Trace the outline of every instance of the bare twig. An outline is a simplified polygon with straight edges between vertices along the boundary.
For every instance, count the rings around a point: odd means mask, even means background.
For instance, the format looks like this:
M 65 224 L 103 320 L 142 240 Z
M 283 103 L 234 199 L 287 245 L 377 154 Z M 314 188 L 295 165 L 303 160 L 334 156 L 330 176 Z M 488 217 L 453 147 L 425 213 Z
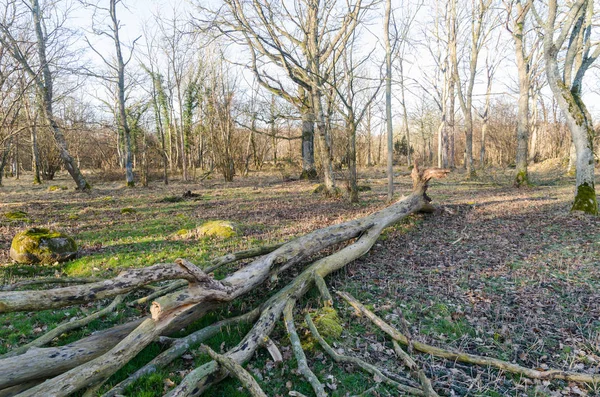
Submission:
M 294 299 L 290 299 L 284 309 L 283 315 L 285 324 L 295 357 L 297 361 L 299 371 L 310 384 L 314 391 L 317 397 L 326 397 L 327 395 L 322 384 L 312 371 L 308 365 L 307 360 L 294 324 L 293 311 L 296 302 Z
M 377 367 L 362 360 L 356 357 L 341 355 L 331 348 L 318 332 L 310 316 L 308 313 L 305 317 L 306 322 L 312 334 L 324 350 L 337 362 L 341 362 L 350 363 L 356 365 L 380 380 L 385 383 L 395 387 L 400 390 L 418 396 L 424 396 L 425 394 L 420 390 L 397 382 L 384 375 Z

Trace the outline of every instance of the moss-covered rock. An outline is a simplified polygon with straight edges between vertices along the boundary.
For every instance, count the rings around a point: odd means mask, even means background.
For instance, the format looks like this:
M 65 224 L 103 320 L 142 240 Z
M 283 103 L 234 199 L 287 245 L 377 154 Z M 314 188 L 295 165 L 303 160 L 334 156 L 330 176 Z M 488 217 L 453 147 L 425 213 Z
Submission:
M 203 224 L 196 229 L 194 233 L 197 237 L 208 237 L 229 238 L 237 235 L 238 231 L 236 226 L 232 222 L 224 220 L 215 220 L 213 221 L 209 221 Z
M 136 213 L 136 210 L 132 208 L 128 207 L 124 208 L 122 208 L 120 212 L 122 213 L 120 214 L 132 214 Z
M 36 263 L 47 264 L 66 261 L 76 256 L 77 252 L 77 246 L 74 240 L 66 234 L 53 230 L 42 228 L 31 228 L 18 233 L 14 238 L 11 245 L 10 254 L 11 258 L 19 263 L 28 264 Z
M 26 212 L 19 210 L 15 211 L 11 211 L 4 213 L 4 218 L 10 222 L 23 222 L 27 223 L 31 222 L 31 220 Z

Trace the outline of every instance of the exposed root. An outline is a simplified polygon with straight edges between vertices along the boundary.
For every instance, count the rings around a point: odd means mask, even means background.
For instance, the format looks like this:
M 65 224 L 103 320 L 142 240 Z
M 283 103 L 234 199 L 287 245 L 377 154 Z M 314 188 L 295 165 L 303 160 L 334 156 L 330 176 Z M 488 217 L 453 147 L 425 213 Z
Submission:
M 203 348 L 209 355 L 214 360 L 231 374 L 235 376 L 249 392 L 254 397 L 267 397 L 267 396 L 255 380 L 243 367 L 227 356 L 218 354 L 209 347 L 204 344 Z
M 357 366 L 381 380 L 381 381 L 394 387 L 402 391 L 418 396 L 425 396 L 422 390 L 409 386 L 401 384 L 384 375 L 380 369 L 375 366 L 355 357 L 339 354 L 329 346 L 319 333 L 311 319 L 310 315 L 306 315 L 305 318 L 307 324 L 313 336 L 321 346 L 333 359 L 335 361 L 339 363 L 350 363 Z
M 438 357 L 462 362 L 471 364 L 494 367 L 501 370 L 533 379 L 548 380 L 557 379 L 576 382 L 594 384 L 600 384 L 600 374 L 589 374 L 553 369 L 541 371 L 529 368 L 494 358 L 475 355 L 462 352 L 455 352 L 440 348 L 416 341 L 412 341 L 412 345 L 415 350 Z M 336 292 L 340 296 L 356 309 L 357 313 L 365 315 L 370 320 L 393 339 L 401 344 L 408 345 L 410 341 L 406 336 L 388 324 L 368 309 L 349 294 L 345 292 Z
M 0 358 L 6 358 L 16 356 L 24 353 L 33 347 L 40 347 L 50 342 L 55 338 L 66 332 L 83 327 L 91 322 L 112 312 L 124 300 L 124 295 L 119 295 L 106 307 L 83 318 L 73 321 L 68 321 L 59 325 L 45 334 L 34 340 L 9 352 L 2 356 Z
M 307 361 L 305 354 L 302 348 L 301 343 L 295 328 L 293 314 L 293 309 L 295 305 L 295 300 L 289 300 L 284 309 L 284 321 L 296 360 L 298 364 L 298 369 L 305 379 L 309 382 L 317 397 L 326 397 L 327 395 L 322 384 L 309 367 Z

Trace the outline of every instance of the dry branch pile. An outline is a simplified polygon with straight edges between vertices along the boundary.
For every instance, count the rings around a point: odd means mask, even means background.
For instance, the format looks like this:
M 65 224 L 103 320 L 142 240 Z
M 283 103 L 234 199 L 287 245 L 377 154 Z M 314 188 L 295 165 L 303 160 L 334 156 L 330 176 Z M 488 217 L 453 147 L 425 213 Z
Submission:
M 312 386 L 317 397 L 327 395 L 323 386 L 308 364 L 294 324 L 295 305 L 310 288 L 316 287 L 321 294 L 324 305 L 332 305 L 332 298 L 323 278 L 369 251 L 384 229 L 410 214 L 419 211 L 432 211 L 426 191 L 430 179 L 444 177 L 448 171 L 439 169 L 419 170 L 416 166 L 412 174 L 414 185 L 411 195 L 369 216 L 317 230 L 281 245 L 240 252 L 215 259 L 210 267 L 203 269 L 185 260 L 126 271 L 109 280 L 71 280 L 77 284 L 46 290 L 15 291 L 13 285 L 0 292 L 0 312 L 32 311 L 63 307 L 113 297 L 119 303 L 131 291 L 142 288 L 151 289 L 149 296 L 129 303 L 143 304 L 152 300 L 149 316 L 99 332 L 65 346 L 43 348 L 59 331 L 54 331 L 25 346 L 17 348 L 0 359 L 0 395 L 38 396 L 64 396 L 80 390 L 86 390 L 86 395 L 95 395 L 105 381 L 153 341 L 164 340 L 170 347 L 104 395 L 109 396 L 121 395 L 126 387 L 142 376 L 164 367 L 182 355 L 192 346 L 203 342 L 229 325 L 244 321 L 254 321 L 254 325 L 239 344 L 223 354 L 217 354 L 206 347 L 202 347 L 214 360 L 189 372 L 178 385 L 169 392 L 168 396 L 195 396 L 229 375 L 235 375 L 253 395 L 265 395 L 260 388 L 242 367 L 260 346 L 264 346 L 276 357 L 279 353 L 269 337 L 278 321 L 283 318 L 300 372 Z M 348 295 L 341 295 L 360 312 L 369 318 L 393 339 L 396 353 L 415 381 L 400 383 L 400 377 L 392 379 L 378 368 L 355 357 L 340 355 L 328 346 L 307 316 L 306 321 L 314 337 L 326 352 L 337 362 L 351 363 L 398 390 L 415 395 L 437 396 L 434 385 L 411 357 L 398 344 L 410 345 L 410 349 L 454 360 L 495 367 L 539 379 L 557 378 L 585 382 L 600 382 L 599 376 L 556 371 L 536 371 L 494 359 L 453 352 L 418 343 L 386 324 Z M 257 308 L 243 315 L 218 322 L 184 337 L 173 339 L 168 337 L 213 310 L 244 295 L 290 267 L 304 263 L 307 259 L 329 247 L 348 241 L 344 247 L 310 264 L 296 277 Z M 256 257 L 252 262 L 221 280 L 216 280 L 209 274 L 218 267 L 241 259 Z M 71 330 L 111 311 L 116 303 L 72 325 Z M 151 284 L 166 280 L 176 280 L 165 287 L 157 288 Z

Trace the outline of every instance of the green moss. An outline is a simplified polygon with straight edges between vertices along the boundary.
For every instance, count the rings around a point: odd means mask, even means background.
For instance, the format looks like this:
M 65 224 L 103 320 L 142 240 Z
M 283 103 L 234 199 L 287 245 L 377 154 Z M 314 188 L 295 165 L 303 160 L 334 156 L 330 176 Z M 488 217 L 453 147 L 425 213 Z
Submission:
M 30 228 L 19 233 L 14 237 L 11 245 L 10 254 L 11 258 L 20 263 L 36 263 L 49 264 L 68 260 L 75 256 L 77 252 L 77 246 L 74 240 L 70 237 L 58 231 L 42 228 Z
M 598 205 L 597 198 L 595 192 L 594 185 L 591 186 L 586 182 L 577 187 L 577 191 L 573 205 L 570 211 L 582 211 L 586 213 L 594 215 L 598 215 Z
M 124 208 L 122 208 L 120 212 L 122 213 L 120 214 L 132 214 L 136 213 L 136 210 L 132 208 L 128 207 Z
M 210 221 L 203 224 L 195 230 L 198 237 L 211 237 L 228 238 L 237 235 L 237 230 L 233 223 L 223 220 L 217 220 L 213 221 Z
M 55 185 L 51 185 L 48 187 L 48 191 L 52 192 L 54 191 L 65 190 L 69 189 L 65 186 Z
M 358 185 L 357 188 L 359 192 L 371 191 L 373 189 L 368 185 Z
M 127 182 L 126 185 L 126 187 L 135 187 L 135 184 L 132 180 L 131 182 Z
M 8 221 L 13 222 L 23 222 L 27 223 L 31 222 L 31 220 L 26 212 L 18 210 L 16 211 L 5 212 L 4 216 Z
M 334 308 L 328 307 L 323 307 L 314 313 L 313 320 L 317 329 L 322 336 L 326 338 L 332 338 L 336 339 L 340 337 L 343 331 L 343 328 L 340 322 L 337 312 Z
M 300 179 L 305 180 L 314 180 L 318 178 L 317 171 L 314 169 L 310 169 L 312 170 L 303 170 L 300 176 Z
M 517 173 L 515 179 L 514 185 L 517 187 L 529 186 L 530 184 L 527 171 L 526 170 L 522 170 Z

